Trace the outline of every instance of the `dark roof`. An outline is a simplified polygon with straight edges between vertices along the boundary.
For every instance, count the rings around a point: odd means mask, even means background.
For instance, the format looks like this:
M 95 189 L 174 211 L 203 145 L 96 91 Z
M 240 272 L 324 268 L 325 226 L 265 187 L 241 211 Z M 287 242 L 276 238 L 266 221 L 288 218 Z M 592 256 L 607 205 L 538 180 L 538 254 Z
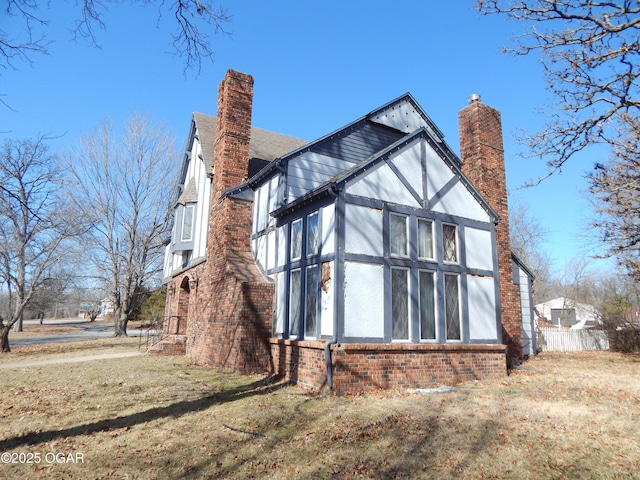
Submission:
M 345 183 L 356 176 L 361 174 L 373 165 L 384 160 L 394 152 L 403 148 L 417 138 L 423 138 L 431 144 L 435 150 L 439 150 L 439 143 L 426 128 L 422 127 L 412 133 L 405 135 L 397 141 L 332 178 L 300 197 L 276 210 L 272 214 L 277 217 L 308 203 L 314 199 L 335 192 L 337 185 Z M 476 199 L 491 218 L 493 222 L 499 222 L 499 216 L 460 170 L 458 164 L 451 156 L 447 155 L 448 151 L 440 149 L 439 153 L 443 161 L 447 163 L 474 198 Z
M 260 159 L 269 162 L 301 147 L 307 144 L 309 141 L 299 139 L 258 128 L 252 126 L 251 133 L 249 159 Z M 212 170 L 217 117 L 197 112 L 193 112 L 193 117 L 198 131 L 203 153 L 205 164 L 208 172 Z

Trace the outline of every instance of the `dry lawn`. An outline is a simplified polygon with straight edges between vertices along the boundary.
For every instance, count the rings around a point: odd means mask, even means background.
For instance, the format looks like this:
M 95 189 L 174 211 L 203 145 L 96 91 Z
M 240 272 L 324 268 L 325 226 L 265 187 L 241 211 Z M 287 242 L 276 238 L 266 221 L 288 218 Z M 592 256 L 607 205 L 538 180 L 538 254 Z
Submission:
M 456 392 L 422 395 L 402 390 L 358 396 L 340 397 L 314 395 L 302 389 L 256 377 L 237 376 L 191 365 L 183 358 L 146 356 L 26 368 L 0 369 L 0 450 L 4 464 L 0 466 L 0 479 L 203 479 L 234 478 L 321 479 L 325 478 L 548 479 L 640 479 L 640 358 L 604 352 L 584 354 L 543 354 L 501 381 L 462 384 Z M 136 339 L 111 339 L 47 347 L 44 351 L 17 351 L 0 358 L 0 364 L 129 349 L 138 345 Z

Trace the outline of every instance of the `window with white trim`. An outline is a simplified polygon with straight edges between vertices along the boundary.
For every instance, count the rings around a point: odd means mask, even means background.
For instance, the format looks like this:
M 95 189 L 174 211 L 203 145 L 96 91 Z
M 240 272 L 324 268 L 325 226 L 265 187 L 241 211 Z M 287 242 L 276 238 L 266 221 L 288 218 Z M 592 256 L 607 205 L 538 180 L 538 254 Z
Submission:
M 299 219 L 291 223 L 291 239 L 290 243 L 291 253 L 290 257 L 292 261 L 300 259 L 302 255 L 302 219 Z
M 435 273 L 430 271 L 419 270 L 419 302 L 420 324 L 420 340 L 436 340 L 437 336 L 436 327 L 436 315 L 435 292 Z
M 288 305 L 288 337 L 294 339 L 316 339 L 318 335 L 319 284 L 320 276 L 319 254 L 321 249 L 320 226 L 319 212 L 315 211 L 290 223 L 289 242 L 289 260 L 293 269 L 289 270 Z M 279 236 L 283 240 L 287 238 L 286 228 L 284 225 Z
M 181 233 L 181 242 L 191 242 L 193 234 L 193 227 L 195 211 L 195 205 L 186 205 L 184 208 L 183 213 Z
M 317 264 L 306 267 L 306 291 L 305 314 L 305 338 L 316 338 L 317 336 L 316 330 L 317 322 L 318 295 L 319 277 Z
M 297 269 L 290 272 L 289 319 L 289 336 L 297 338 L 299 335 L 301 315 L 301 303 L 302 285 L 301 270 Z
M 390 254 L 393 256 L 399 256 L 404 257 L 408 256 L 408 216 L 394 213 L 390 213 L 389 217 L 390 241 Z
M 442 240 L 443 246 L 443 260 L 446 262 L 457 263 L 458 261 L 457 231 L 457 226 L 448 224 L 442 224 L 442 232 L 443 236 Z
M 313 214 L 308 215 L 307 220 L 307 256 L 312 256 L 318 253 L 319 236 L 318 223 L 318 212 L 314 212 Z
M 409 340 L 409 335 L 409 269 L 403 268 L 391 268 L 391 286 L 392 340 Z
M 446 340 L 461 340 L 460 304 L 459 295 L 459 275 L 455 274 L 444 274 L 445 309 L 446 331 Z
M 418 257 L 421 259 L 434 259 L 433 236 L 433 221 L 418 218 Z

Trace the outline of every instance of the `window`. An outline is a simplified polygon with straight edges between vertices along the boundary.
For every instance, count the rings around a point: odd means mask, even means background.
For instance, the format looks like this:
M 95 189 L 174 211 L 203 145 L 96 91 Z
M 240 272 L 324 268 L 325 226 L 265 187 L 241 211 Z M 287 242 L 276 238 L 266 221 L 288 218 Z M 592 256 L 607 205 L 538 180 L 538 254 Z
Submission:
M 301 258 L 302 252 L 302 219 L 298 219 L 292 223 L 291 228 L 291 261 L 296 260 Z
M 568 307 L 561 309 L 550 309 L 551 317 L 551 323 L 558 326 L 563 325 L 567 326 L 577 324 L 577 319 L 575 309 Z
M 395 214 L 391 213 L 389 218 L 390 220 L 390 254 L 398 256 L 408 256 L 408 245 L 407 222 L 408 217 L 404 215 Z
M 461 340 L 460 316 L 459 299 L 459 292 L 458 275 L 445 274 L 444 278 L 445 296 L 446 336 L 447 340 Z
M 306 268 L 306 297 L 305 320 L 305 337 L 316 337 L 317 309 L 318 287 L 318 270 L 317 265 L 314 265 Z
M 419 294 L 420 316 L 420 340 L 436 340 L 435 299 L 435 292 L 434 273 L 426 271 L 419 271 Z
M 442 228 L 443 232 L 443 260 L 446 262 L 458 262 L 457 243 L 457 230 L 455 225 L 443 224 Z
M 299 270 L 292 270 L 290 274 L 290 294 L 289 323 L 290 327 L 289 332 L 289 337 L 296 337 L 299 335 L 299 331 L 301 312 L 301 271 Z
M 181 242 L 188 242 L 192 241 L 193 222 L 195 210 L 195 206 L 191 205 L 185 207 L 183 213 L 182 229 L 181 234 Z
M 433 223 L 430 221 L 422 219 L 418 219 L 418 258 L 434 259 L 433 250 Z
M 316 212 L 308 216 L 307 221 L 307 256 L 317 255 L 318 251 L 318 241 L 319 237 L 318 224 L 318 213 Z
M 409 340 L 409 306 L 408 269 L 398 268 L 391 268 L 391 285 L 392 307 L 392 340 Z

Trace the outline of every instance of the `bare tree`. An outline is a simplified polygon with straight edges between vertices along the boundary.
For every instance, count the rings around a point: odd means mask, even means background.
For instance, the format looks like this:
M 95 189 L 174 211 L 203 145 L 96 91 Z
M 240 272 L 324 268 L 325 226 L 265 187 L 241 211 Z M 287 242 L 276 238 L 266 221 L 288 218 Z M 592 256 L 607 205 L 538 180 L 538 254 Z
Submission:
M 547 234 L 546 230 L 538 219 L 532 215 L 529 206 L 510 197 L 509 219 L 511 248 L 513 252 L 527 267 L 535 275 L 534 288 L 534 298 L 546 300 L 550 292 L 551 275 L 550 270 L 550 259 L 548 254 L 544 252 L 541 245 Z
M 90 220 L 92 228 L 84 244 L 87 252 L 92 254 L 97 274 L 108 279 L 115 308 L 115 336 L 126 335 L 127 324 L 140 299 L 144 287 L 159 273 L 163 252 L 163 242 L 170 231 L 169 214 L 169 200 L 171 196 L 177 155 L 173 152 L 174 139 L 166 129 L 152 125 L 144 115 L 134 114 L 129 120 L 121 137 L 117 137 L 110 122 L 106 121 L 92 134 L 84 137 L 69 157 L 69 164 L 77 189 L 74 199 L 77 209 Z
M 40 138 L 36 140 L 12 141 L 7 139 L 0 154 L 0 279 L 8 305 L 4 310 L 9 312 L 9 317 L 0 327 L 0 349 L 4 352 L 10 351 L 8 335 L 11 328 L 15 325 L 21 330 L 23 313 L 36 294 L 47 282 L 47 273 L 66 252 L 65 241 L 78 233 L 77 224 L 66 212 L 64 200 L 60 194 L 61 178 L 55 157 L 49 154 L 47 145 Z
M 640 3 L 636 0 L 601 1 L 549 0 L 477 0 L 478 11 L 487 14 L 500 14 L 524 24 L 529 29 L 519 38 L 517 47 L 506 51 L 519 55 L 539 54 L 549 90 L 553 95 L 553 106 L 545 111 L 550 120 L 537 134 L 524 134 L 522 140 L 530 146 L 533 156 L 547 159 L 548 175 L 560 169 L 567 160 L 589 145 L 600 143 L 616 146 L 619 129 L 630 130 L 630 125 L 638 120 L 640 109 L 640 34 Z M 640 152 L 640 142 L 638 136 L 630 146 L 637 159 Z
M 596 215 L 594 224 L 606 249 L 606 255 L 614 257 L 636 280 L 640 280 L 640 154 L 638 145 L 640 141 L 640 119 L 628 119 L 626 130 L 620 131 L 618 142 L 614 146 L 614 153 L 608 164 L 596 164 L 594 170 L 587 175 L 590 182 L 590 192 Z
M 184 70 L 193 69 L 199 72 L 203 59 L 212 58 L 214 54 L 211 44 L 211 34 L 229 34 L 226 25 L 232 20 L 226 8 L 214 5 L 213 0 L 128 0 L 131 5 L 142 5 L 146 7 L 155 7 L 157 22 L 165 15 L 173 19 L 175 27 L 170 40 L 174 54 L 184 59 Z M 34 0 L 6 0 L 6 5 L 0 15 L 17 19 L 22 21 L 21 28 L 13 32 L 6 29 L 0 29 L 0 68 L 16 69 L 19 64 L 33 64 L 35 56 L 48 54 L 52 40 L 47 35 L 49 22 L 47 18 L 48 10 L 55 8 L 64 8 L 68 2 L 56 2 L 55 7 L 49 2 Z M 106 29 L 103 17 L 109 6 L 124 3 L 120 0 L 84 0 L 76 3 L 77 16 L 70 28 L 74 39 L 83 39 L 93 45 L 98 46 L 98 30 Z

